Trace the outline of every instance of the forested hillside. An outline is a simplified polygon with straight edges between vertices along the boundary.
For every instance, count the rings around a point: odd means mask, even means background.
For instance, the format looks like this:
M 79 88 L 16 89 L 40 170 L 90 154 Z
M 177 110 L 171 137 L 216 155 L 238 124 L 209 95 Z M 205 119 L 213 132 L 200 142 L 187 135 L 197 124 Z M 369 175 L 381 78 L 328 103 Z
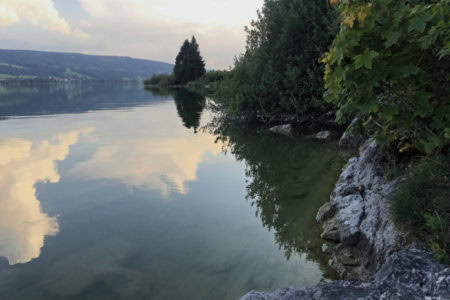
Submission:
M 96 56 L 71 53 L 62 53 L 16 50 L 0 50 L 0 79 L 19 78 L 52 78 L 92 80 L 114 80 L 129 79 L 148 78 L 155 74 L 166 73 L 171 73 L 173 68 L 172 64 L 148 60 L 139 59 L 135 59 L 128 57 L 102 56 Z

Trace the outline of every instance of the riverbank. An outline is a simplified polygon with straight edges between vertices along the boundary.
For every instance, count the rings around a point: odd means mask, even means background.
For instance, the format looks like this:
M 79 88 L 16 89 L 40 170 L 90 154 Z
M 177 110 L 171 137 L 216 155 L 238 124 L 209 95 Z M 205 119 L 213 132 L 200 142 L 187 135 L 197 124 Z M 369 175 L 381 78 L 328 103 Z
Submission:
M 329 201 L 319 209 L 316 220 L 324 227 L 321 236 L 324 240 L 322 250 L 330 256 L 329 264 L 337 271 L 344 280 L 321 284 L 311 287 L 293 287 L 276 291 L 272 293 L 251 292 L 241 299 L 340 299 L 358 298 L 393 299 L 450 299 L 450 268 L 435 261 L 430 252 L 418 248 L 408 243 L 403 232 L 398 229 L 393 222 L 390 214 L 389 199 L 402 181 L 402 177 L 392 181 L 386 181 L 380 163 L 382 153 L 375 141 L 371 140 L 362 147 L 359 157 L 351 158 L 341 174 Z M 341 144 L 349 143 L 341 140 Z

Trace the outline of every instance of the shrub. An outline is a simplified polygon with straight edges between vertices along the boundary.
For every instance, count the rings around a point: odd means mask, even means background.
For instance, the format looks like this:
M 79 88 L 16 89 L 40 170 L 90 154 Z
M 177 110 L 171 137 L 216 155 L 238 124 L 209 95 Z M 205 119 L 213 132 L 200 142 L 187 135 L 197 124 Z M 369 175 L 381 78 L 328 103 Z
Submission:
M 338 5 L 341 13 L 341 29 L 330 50 L 322 60 L 326 65 L 325 80 L 327 91 L 327 100 L 338 106 L 337 119 L 343 124 L 358 114 L 367 134 L 374 134 L 379 142 L 398 151 L 415 148 L 428 154 L 442 150 L 450 142 L 450 104 L 449 100 L 450 52 L 450 0 L 409 1 L 387 0 L 330 0 Z
M 449 254 L 450 248 L 450 159 L 431 160 L 430 158 L 426 158 L 418 164 L 412 169 L 406 182 L 402 184 L 392 199 L 392 203 L 391 207 L 393 216 L 396 223 L 405 227 L 416 238 L 426 243 L 431 247 L 435 254 L 435 258 L 446 263 L 450 263 L 450 258 Z
M 166 87 L 174 84 L 175 83 L 173 75 L 163 74 L 154 74 L 150 79 L 146 79 L 144 82 L 144 85 L 151 86 L 159 86 Z
M 247 29 L 247 43 L 245 53 L 235 59 L 234 68 L 227 80 L 223 82 L 218 90 L 218 99 L 229 112 L 248 113 L 264 115 L 289 114 L 306 114 L 313 110 L 322 110 L 330 106 L 322 100 L 323 90 L 323 69 L 318 60 L 328 49 L 337 32 L 337 11 L 331 7 L 327 0 L 312 1 L 308 0 L 265 0 L 262 10 L 258 12 L 258 18 Z

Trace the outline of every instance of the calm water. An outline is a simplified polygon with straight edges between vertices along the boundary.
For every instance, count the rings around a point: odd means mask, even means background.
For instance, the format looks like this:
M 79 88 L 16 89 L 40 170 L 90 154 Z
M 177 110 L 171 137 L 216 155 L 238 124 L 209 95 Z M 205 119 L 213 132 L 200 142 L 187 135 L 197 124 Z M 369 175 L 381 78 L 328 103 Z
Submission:
M 308 139 L 295 139 L 247 130 L 231 130 L 214 134 L 200 129 L 210 121 L 211 114 L 203 108 L 208 99 L 188 92 L 152 93 L 139 87 L 90 85 L 92 86 L 0 88 L 0 299 L 233 299 L 253 289 L 271 290 L 290 285 L 309 285 L 334 277 L 320 253 L 321 240 L 313 219 L 319 206 L 327 200 L 343 162 L 333 143 L 316 142 Z

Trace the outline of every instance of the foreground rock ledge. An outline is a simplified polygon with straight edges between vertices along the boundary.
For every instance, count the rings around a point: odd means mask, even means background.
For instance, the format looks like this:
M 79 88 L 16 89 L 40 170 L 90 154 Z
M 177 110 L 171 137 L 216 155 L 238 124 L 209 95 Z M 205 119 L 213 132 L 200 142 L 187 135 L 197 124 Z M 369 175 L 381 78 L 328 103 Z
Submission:
M 324 240 L 322 251 L 330 255 L 330 265 L 347 281 L 338 281 L 323 283 L 310 287 L 290 287 L 270 293 L 252 291 L 241 298 L 245 300 L 260 299 L 450 299 L 450 269 L 434 261 L 430 253 L 422 250 L 407 247 L 403 240 L 403 235 L 396 228 L 389 216 L 389 198 L 398 185 L 398 181 L 385 182 L 380 162 L 381 154 L 375 141 L 369 141 L 362 147 L 360 156 L 349 160 L 338 181 L 329 201 L 319 209 L 316 220 L 323 225 L 324 230 L 321 236 Z
M 317 299 L 315 300 L 359 299 L 450 299 L 450 269 L 435 262 L 430 254 L 422 250 L 414 249 L 407 249 L 391 255 L 383 266 L 376 274 L 375 280 L 370 283 L 366 283 L 346 281 L 336 281 L 327 283 L 323 283 L 310 287 L 292 287 L 281 289 L 272 293 L 258 292 L 252 291 L 239 299 L 246 300 L 283 299 Z
M 323 232 L 321 236 L 326 242 L 323 247 L 324 252 L 330 254 L 331 265 L 340 275 L 342 279 L 350 279 L 371 280 L 389 255 L 403 247 L 403 236 L 396 228 L 391 220 L 388 200 L 392 193 L 398 185 L 399 180 L 387 182 L 384 178 L 384 171 L 381 165 L 381 153 L 375 141 L 369 141 L 364 145 L 358 158 L 351 158 L 342 173 L 331 196 L 331 200 L 319 209 L 316 220 L 323 225 Z

